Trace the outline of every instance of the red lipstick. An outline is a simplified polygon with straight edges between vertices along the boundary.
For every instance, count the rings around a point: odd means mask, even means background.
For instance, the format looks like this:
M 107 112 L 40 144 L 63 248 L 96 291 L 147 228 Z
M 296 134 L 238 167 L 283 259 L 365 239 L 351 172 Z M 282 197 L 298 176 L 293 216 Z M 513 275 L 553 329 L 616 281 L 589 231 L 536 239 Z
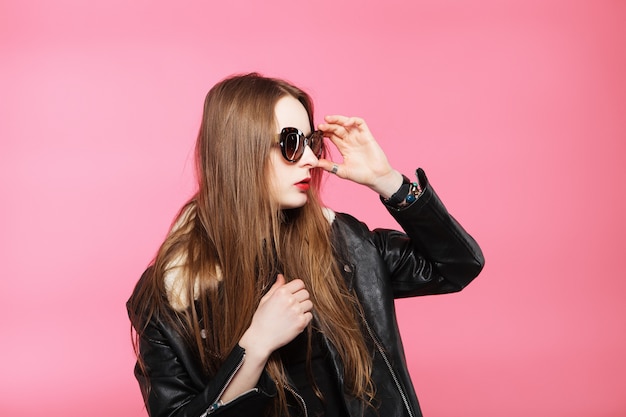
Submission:
M 310 183 L 309 185 L 310 179 L 311 178 L 307 178 L 295 184 L 298 188 L 304 191 L 307 191 L 310 187 Z

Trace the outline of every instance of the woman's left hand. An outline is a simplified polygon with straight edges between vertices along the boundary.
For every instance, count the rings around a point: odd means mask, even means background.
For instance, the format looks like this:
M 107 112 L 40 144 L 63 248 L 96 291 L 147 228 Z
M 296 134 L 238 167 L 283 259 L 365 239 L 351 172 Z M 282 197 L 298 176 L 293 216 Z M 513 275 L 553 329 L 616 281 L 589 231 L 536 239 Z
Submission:
M 317 166 L 329 172 L 333 172 L 338 176 L 369 187 L 385 198 L 389 197 L 399 188 L 402 181 L 402 175 L 391 167 L 384 152 L 373 136 L 364 120 L 357 117 L 348 117 L 339 115 L 325 116 L 325 123 L 320 124 L 317 128 L 323 131 L 325 136 L 336 146 L 343 158 L 343 163 L 337 163 L 327 159 L 320 159 Z

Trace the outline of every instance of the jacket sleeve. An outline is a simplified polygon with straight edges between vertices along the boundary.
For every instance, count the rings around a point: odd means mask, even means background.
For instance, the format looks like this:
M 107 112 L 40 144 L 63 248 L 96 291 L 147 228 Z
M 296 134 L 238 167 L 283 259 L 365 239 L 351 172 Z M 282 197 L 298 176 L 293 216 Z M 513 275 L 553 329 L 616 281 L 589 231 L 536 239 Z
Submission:
M 449 213 L 429 183 L 423 169 L 417 169 L 416 174 L 423 191 L 417 200 L 410 205 L 401 209 L 386 206 L 390 213 L 403 229 L 405 233 L 389 230 L 378 229 L 373 232 L 373 239 L 390 272 L 394 297 L 398 298 L 421 295 L 439 294 L 460 291 L 478 275 L 484 266 L 484 258 L 481 250 L 477 243 Z
M 256 387 L 226 404 L 218 403 L 219 398 L 245 358 L 245 350 L 238 345 L 234 348 L 216 373 L 207 380 L 198 369 L 199 365 L 185 346 L 181 337 L 168 327 L 153 319 L 139 338 L 139 354 L 144 364 L 143 370 L 138 364 L 135 368 L 135 375 L 139 383 L 148 413 L 152 417 L 193 417 L 216 416 L 261 416 L 271 398 L 276 392 L 275 386 L 267 374 L 263 374 Z

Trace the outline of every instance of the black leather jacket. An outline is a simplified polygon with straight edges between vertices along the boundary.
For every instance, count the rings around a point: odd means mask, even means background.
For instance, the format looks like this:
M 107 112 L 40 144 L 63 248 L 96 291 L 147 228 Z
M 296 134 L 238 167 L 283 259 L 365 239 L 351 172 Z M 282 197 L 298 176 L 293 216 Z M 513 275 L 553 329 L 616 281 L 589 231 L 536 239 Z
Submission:
M 395 417 L 421 417 L 421 411 L 409 376 L 395 315 L 394 298 L 458 292 L 478 275 L 484 264 L 482 252 L 476 243 L 447 211 L 428 182 L 422 170 L 416 172 L 424 191 L 416 202 L 401 210 L 388 207 L 390 213 L 402 227 L 406 233 L 383 229 L 369 230 L 366 225 L 346 214 L 337 214 L 333 224 L 333 237 L 345 251 L 340 256 L 346 281 L 357 295 L 363 307 L 366 338 L 373 351 L 373 379 L 376 390 L 377 409 L 366 407 L 356 399 L 344 396 L 348 413 L 352 417 L 370 416 Z M 157 321 L 152 321 L 140 339 L 140 353 L 149 370 L 149 375 L 144 375 L 137 366 L 135 373 L 141 387 L 148 412 L 152 417 L 261 416 L 270 399 L 276 394 L 274 385 L 264 373 L 256 388 L 225 405 L 216 402 L 244 359 L 245 352 L 240 346 L 235 347 L 218 372 L 209 380 L 202 376 L 194 357 L 174 330 Z M 340 385 L 343 386 L 342 364 L 334 348 L 327 343 Z M 299 401 L 299 395 L 289 387 L 294 401 Z

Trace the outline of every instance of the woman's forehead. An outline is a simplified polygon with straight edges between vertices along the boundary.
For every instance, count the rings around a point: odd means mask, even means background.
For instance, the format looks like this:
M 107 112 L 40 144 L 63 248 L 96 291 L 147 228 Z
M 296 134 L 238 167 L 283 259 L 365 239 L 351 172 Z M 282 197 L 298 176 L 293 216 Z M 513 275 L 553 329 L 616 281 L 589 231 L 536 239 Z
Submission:
M 277 134 L 285 127 L 294 127 L 299 129 L 306 135 L 310 134 L 309 116 L 303 104 L 292 96 L 284 96 L 276 103 L 275 110 L 275 115 L 277 123 Z

